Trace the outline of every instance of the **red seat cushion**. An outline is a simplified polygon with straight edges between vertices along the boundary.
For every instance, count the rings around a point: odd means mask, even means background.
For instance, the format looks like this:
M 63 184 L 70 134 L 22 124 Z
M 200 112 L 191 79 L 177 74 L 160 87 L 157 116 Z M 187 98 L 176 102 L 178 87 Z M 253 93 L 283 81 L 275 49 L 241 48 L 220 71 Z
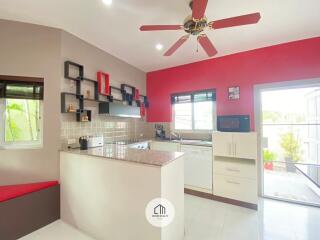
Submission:
M 2 202 L 25 195 L 29 193 L 35 192 L 44 189 L 54 186 L 59 184 L 58 181 L 50 181 L 48 182 L 33 183 L 27 184 L 12 185 L 6 186 L 0 186 L 0 202 Z

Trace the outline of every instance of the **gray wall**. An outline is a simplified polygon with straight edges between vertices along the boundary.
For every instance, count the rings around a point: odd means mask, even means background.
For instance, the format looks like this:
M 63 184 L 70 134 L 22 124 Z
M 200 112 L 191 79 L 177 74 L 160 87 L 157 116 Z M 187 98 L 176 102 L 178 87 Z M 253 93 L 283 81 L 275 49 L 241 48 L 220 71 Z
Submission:
M 78 62 L 85 66 L 85 76 L 92 79 L 96 79 L 96 71 L 104 71 L 110 74 L 110 84 L 119 87 L 121 83 L 127 83 L 135 86 L 142 90 L 142 93 L 145 94 L 146 90 L 146 74 L 140 70 L 105 52 L 66 32 L 62 31 L 61 36 L 62 42 L 62 46 L 61 50 L 62 56 L 61 66 L 63 70 L 63 61 L 68 60 Z M 68 81 L 63 79 L 63 88 L 70 83 Z
M 60 74 L 60 31 L 54 29 L 33 25 L 0 20 L 0 29 L 1 33 L 0 42 L 0 75 L 12 75 L 36 77 L 43 77 L 45 80 L 44 114 L 43 116 L 44 132 L 43 140 L 44 148 L 36 150 L 0 150 L 0 185 L 49 179 L 57 179 L 58 173 L 58 156 L 60 120 L 59 106 Z
M 146 77 L 145 73 L 95 47 L 66 32 L 56 29 L 35 25 L 9 21 L 0 20 L 0 29 L 1 33 L 0 42 L 0 75 L 14 75 L 36 77 L 43 77 L 45 81 L 44 118 L 43 117 L 44 129 L 44 145 L 42 149 L 26 150 L 0 150 L 0 185 L 30 182 L 46 180 L 59 179 L 59 161 L 58 152 L 61 145 L 60 135 L 61 133 L 61 122 L 64 122 L 64 117 L 60 112 L 60 90 L 66 90 L 69 86 L 69 82 L 63 78 L 63 61 L 68 60 L 75 61 L 85 65 L 85 73 L 86 77 L 95 79 L 96 70 L 102 70 L 110 73 L 111 77 L 111 84 L 116 85 L 126 82 L 140 88 L 142 93 L 145 93 L 145 81 Z

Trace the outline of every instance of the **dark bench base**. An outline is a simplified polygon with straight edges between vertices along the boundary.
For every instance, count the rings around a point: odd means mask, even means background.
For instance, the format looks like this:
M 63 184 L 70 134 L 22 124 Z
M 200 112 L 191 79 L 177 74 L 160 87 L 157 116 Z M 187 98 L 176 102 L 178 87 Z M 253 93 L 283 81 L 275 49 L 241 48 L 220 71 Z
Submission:
M 49 224 L 59 219 L 60 219 L 60 184 L 55 186 L 51 187 L 38 191 L 0 203 L 0 240 L 15 240 L 24 236 Z

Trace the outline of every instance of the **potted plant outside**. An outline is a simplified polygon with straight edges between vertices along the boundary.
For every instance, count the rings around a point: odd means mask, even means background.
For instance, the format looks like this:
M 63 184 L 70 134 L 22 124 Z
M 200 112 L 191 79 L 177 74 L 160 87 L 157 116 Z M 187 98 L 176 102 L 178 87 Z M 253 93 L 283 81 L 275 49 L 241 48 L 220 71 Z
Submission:
M 263 152 L 264 168 L 267 170 L 273 170 L 273 161 L 275 161 L 277 157 L 276 153 L 273 152 L 267 149 L 264 149 Z
M 298 140 L 294 135 L 293 132 L 288 132 L 282 135 L 281 134 L 280 144 L 283 150 L 285 155 L 286 169 L 287 172 L 296 172 L 296 169 L 294 163 L 298 162 L 301 158 L 301 155 L 300 144 Z

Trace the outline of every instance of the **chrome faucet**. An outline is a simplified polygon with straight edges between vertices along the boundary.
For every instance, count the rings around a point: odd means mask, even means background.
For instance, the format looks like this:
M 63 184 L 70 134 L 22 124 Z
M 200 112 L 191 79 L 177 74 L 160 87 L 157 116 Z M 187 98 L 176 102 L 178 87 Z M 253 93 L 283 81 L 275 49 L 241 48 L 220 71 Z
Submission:
M 175 132 L 170 132 L 170 140 L 172 140 L 172 136 L 173 136 L 179 140 L 182 140 L 182 138 L 180 134 Z

